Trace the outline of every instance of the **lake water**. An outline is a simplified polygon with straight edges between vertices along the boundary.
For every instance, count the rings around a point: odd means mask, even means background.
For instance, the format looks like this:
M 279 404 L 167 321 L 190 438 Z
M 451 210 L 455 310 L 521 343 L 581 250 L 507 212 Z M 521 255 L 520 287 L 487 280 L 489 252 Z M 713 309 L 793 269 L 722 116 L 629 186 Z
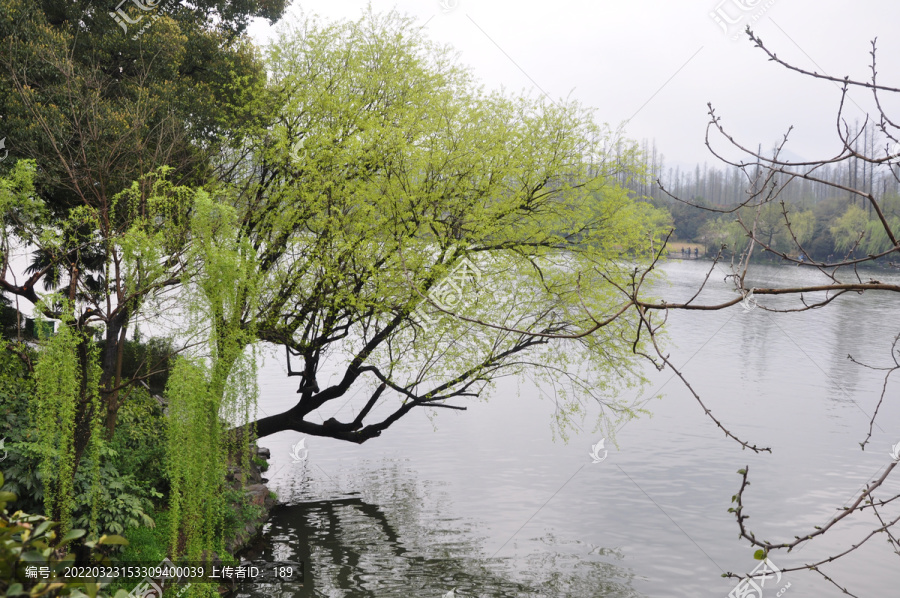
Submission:
M 714 414 L 741 438 L 774 451 L 757 455 L 724 436 L 671 371 L 650 372 L 652 383 L 641 396 L 664 395 L 646 404 L 653 414 L 623 425 L 603 462 L 593 464 L 588 452 L 600 439 L 589 422 L 566 443 L 551 438 L 552 402 L 539 400 L 532 384 L 503 380 L 487 402 L 472 402 L 466 412 L 439 410 L 430 421 L 426 410 L 414 411 L 379 437 L 361 445 L 307 436 L 308 459 L 295 463 L 290 448 L 304 436 L 292 431 L 260 440 L 271 452 L 270 485 L 281 501 L 266 527 L 264 550 L 253 558 L 274 561 L 305 561 L 304 586 L 244 587 L 241 596 L 440 597 L 456 587 L 458 596 L 703 597 L 727 597 L 737 580 L 721 578 L 722 572 L 748 573 L 757 563 L 728 509 L 742 479 L 735 471 L 749 465 L 752 484 L 745 493 L 747 524 L 760 538 L 782 542 L 826 524 L 862 487 L 889 466 L 891 446 L 900 441 L 900 409 L 896 385 L 890 386 L 868 448 L 860 450 L 881 390 L 883 373 L 853 365 L 847 355 L 877 366 L 890 365 L 890 344 L 900 328 L 899 298 L 886 292 L 842 297 L 825 309 L 796 314 L 777 314 L 735 307 L 711 313 L 683 312 L 669 316 L 670 355 Z M 899 560 L 881 534 L 823 571 L 858 596 L 885 598 L 899 595 Z M 858 544 L 878 523 L 870 511 L 851 518 L 807 546 L 769 556 L 784 569 L 810 563 Z M 296 378 L 285 378 L 282 352 L 269 355 L 261 372 L 261 411 L 271 415 L 295 403 Z M 768 582 L 763 596 L 773 597 L 790 582 L 783 596 L 799 598 L 844 595 L 820 575 L 802 570 Z M 818 280 L 819 274 L 802 267 L 755 266 L 747 286 L 785 286 Z M 690 296 L 710 262 L 667 263 L 669 301 Z M 735 296 L 718 269 L 702 299 L 709 301 Z M 900 481 L 893 479 L 875 497 L 887 498 L 900 492 Z M 359 395 L 336 416 L 346 420 L 363 398 Z M 900 282 L 900 276 L 878 271 L 875 278 Z M 761 305 L 785 304 L 786 300 L 761 297 Z M 889 519 L 900 514 L 895 505 L 884 510 Z

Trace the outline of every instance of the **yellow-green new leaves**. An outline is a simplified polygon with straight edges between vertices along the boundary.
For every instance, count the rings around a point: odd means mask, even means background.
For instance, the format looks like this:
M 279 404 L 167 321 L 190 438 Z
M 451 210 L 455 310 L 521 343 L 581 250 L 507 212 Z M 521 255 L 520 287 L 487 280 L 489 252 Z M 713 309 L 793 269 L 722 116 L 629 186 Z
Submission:
M 60 324 L 56 332 L 42 341 L 34 371 L 35 396 L 30 408 L 37 435 L 34 447 L 41 455 L 40 468 L 44 491 L 45 513 L 59 522 L 63 534 L 70 529 L 74 496 L 73 479 L 76 466 L 76 436 L 88 437 L 87 454 L 92 462 L 90 533 L 96 538 L 97 528 L 98 499 L 101 481 L 99 476 L 100 452 L 103 442 L 102 427 L 106 414 L 100 395 L 100 369 L 97 349 L 86 331 L 78 330 L 72 314 L 72 303 L 52 294 L 45 301 L 54 301 L 60 308 Z M 46 307 L 43 301 L 37 305 L 36 313 L 41 314 Z M 41 324 L 45 321 L 39 317 L 37 322 Z
M 17 162 L 9 174 L 4 177 L 0 177 L 0 216 L 4 225 L 2 234 L 5 240 L 8 233 L 7 227 L 11 228 L 24 243 L 31 243 L 39 235 L 40 227 L 45 223 L 47 212 L 41 200 L 37 197 L 33 183 L 36 167 L 34 161 L 28 160 L 22 160 Z
M 223 468 L 218 450 L 219 424 L 217 417 L 219 403 L 210 395 L 207 369 L 192 359 L 182 358 L 177 360 L 166 390 L 169 401 L 168 420 L 166 433 L 167 455 L 167 474 L 171 483 L 170 500 L 170 516 L 172 520 L 170 544 L 176 556 L 185 553 L 197 559 L 201 550 L 212 547 L 215 535 L 216 513 L 214 502 L 223 481 Z
M 37 388 L 33 419 L 39 434 L 39 444 L 42 455 L 41 472 L 44 483 L 45 512 L 61 522 L 63 531 L 69 528 L 73 496 L 74 442 L 76 405 L 80 398 L 80 386 L 82 374 L 78 366 L 77 350 L 81 337 L 69 324 L 63 322 L 57 333 L 46 342 L 35 369 Z
M 379 270 L 379 285 L 340 298 L 338 303 L 379 308 L 379 301 L 364 302 L 369 293 L 390 291 L 390 281 L 409 277 L 423 283 L 435 261 L 415 266 L 426 247 L 442 252 L 452 246 L 534 254 L 591 249 L 597 255 L 646 257 L 652 239 L 658 237 L 662 222 L 649 207 L 638 205 L 608 176 L 613 168 L 640 171 L 633 152 L 625 151 L 618 165 L 598 160 L 602 148 L 614 145 L 607 130 L 593 123 L 591 112 L 574 103 L 554 104 L 545 100 L 483 93 L 447 51 L 427 42 L 409 21 L 393 13 L 364 16 L 360 21 L 319 27 L 313 21 L 283 33 L 269 53 L 276 84 L 284 89 L 283 119 L 274 143 L 265 149 L 265 159 L 282 177 L 277 185 L 268 185 L 262 204 L 257 194 L 243 209 L 251 211 L 252 233 L 264 240 L 267 253 L 279 252 L 295 275 L 312 283 L 320 272 L 333 292 L 341 294 L 343 285 L 333 283 L 351 259 L 354 272 Z M 281 280 L 281 284 L 303 287 L 298 280 Z
M 239 329 L 246 314 L 256 297 L 258 273 L 256 254 L 248 239 L 240 234 L 237 211 L 231 205 L 202 191 L 198 191 L 193 206 L 191 225 L 192 239 L 191 258 L 197 267 L 198 276 L 194 281 L 200 293 L 198 306 L 205 316 L 212 317 L 212 324 L 219 327 L 226 325 Z
M 207 341 L 208 350 L 196 355 L 179 357 L 168 383 L 167 471 L 171 483 L 172 553 L 197 559 L 202 551 L 221 550 L 222 534 L 223 490 L 227 463 L 247 466 L 253 434 L 238 435 L 230 429 L 246 423 L 255 415 L 257 395 L 256 354 L 249 346 L 255 339 L 255 326 L 250 316 L 258 300 L 258 270 L 255 251 L 247 238 L 241 236 L 236 210 L 221 198 L 199 190 L 193 196 L 190 225 L 191 245 L 185 257 L 190 266 L 186 272 L 181 300 L 184 307 L 185 323 L 191 331 Z
M 877 254 L 888 250 L 893 246 L 882 223 L 874 214 L 869 216 L 866 210 L 852 203 L 846 210 L 835 222 L 830 231 L 835 241 L 835 248 L 841 251 L 848 251 L 854 248 L 861 253 L 870 254 Z M 885 201 L 886 211 L 886 218 L 893 231 L 900 228 L 900 218 L 896 210 L 896 201 Z
M 114 230 L 119 234 L 109 236 L 110 250 L 120 250 L 126 266 L 126 279 L 134 289 L 138 289 L 162 278 L 172 276 L 173 266 L 171 261 L 184 251 L 189 235 L 189 213 L 193 205 L 196 191 L 187 187 L 174 185 L 166 178 L 171 169 L 163 167 L 157 172 L 133 183 L 114 198 L 112 209 Z
M 234 193 L 242 233 L 252 240 L 261 274 L 259 306 L 255 317 L 261 339 L 289 343 L 313 364 L 330 345 L 345 355 L 362 355 L 394 384 L 415 394 L 453 393 L 472 383 L 474 393 L 502 368 L 521 369 L 512 357 L 528 346 L 531 365 L 566 370 L 588 351 L 596 379 L 578 390 L 601 389 L 607 395 L 631 376 L 629 354 L 637 320 L 633 311 L 619 315 L 636 271 L 646 268 L 666 222 L 663 214 L 629 196 L 619 183 L 643 171 L 633 144 L 622 143 L 576 102 L 484 92 L 448 50 L 427 41 L 418 25 L 395 13 L 377 15 L 370 12 L 357 21 L 323 25 L 311 20 L 283 32 L 268 51 L 273 86 L 281 94 L 280 119 L 253 151 L 254 171 Z M 433 296 L 467 259 L 477 266 L 483 276 L 457 281 L 452 309 L 438 309 Z M 552 342 L 543 335 L 579 335 L 607 317 L 615 320 L 589 339 Z M 428 326 L 420 315 L 439 323 Z

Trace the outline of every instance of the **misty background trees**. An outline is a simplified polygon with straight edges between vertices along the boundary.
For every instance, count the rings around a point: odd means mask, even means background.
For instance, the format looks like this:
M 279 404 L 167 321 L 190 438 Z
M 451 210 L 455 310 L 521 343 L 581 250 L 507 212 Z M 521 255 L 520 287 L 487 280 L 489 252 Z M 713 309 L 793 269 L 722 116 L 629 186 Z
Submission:
M 788 204 L 794 234 L 798 236 L 807 257 L 822 260 L 854 250 L 858 255 L 878 254 L 890 247 L 889 239 L 884 235 L 870 204 L 849 189 L 863 190 L 877 195 L 888 217 L 900 223 L 900 158 L 881 159 L 900 155 L 900 147 L 880 130 L 875 120 L 862 122 L 847 123 L 848 144 L 854 153 L 845 160 L 816 163 L 816 181 L 800 177 L 808 165 L 785 165 L 782 174 L 783 187 L 779 190 L 778 199 Z M 751 156 L 746 164 L 706 163 L 689 168 L 666 166 L 665 157 L 657 149 L 655 143 L 644 140 L 640 147 L 652 180 L 634 180 L 623 183 L 636 195 L 648 197 L 655 206 L 665 209 L 671 214 L 675 240 L 701 243 L 707 247 L 707 254 L 715 254 L 724 244 L 729 254 L 743 252 L 748 244 L 745 231 L 735 224 L 733 217 L 694 206 L 728 210 L 742 205 L 762 187 L 765 164 Z M 779 250 L 796 249 L 778 208 L 772 205 L 766 207 L 760 221 L 762 237 Z M 802 162 L 788 152 L 786 160 Z M 756 153 L 765 154 L 763 146 L 757 145 Z

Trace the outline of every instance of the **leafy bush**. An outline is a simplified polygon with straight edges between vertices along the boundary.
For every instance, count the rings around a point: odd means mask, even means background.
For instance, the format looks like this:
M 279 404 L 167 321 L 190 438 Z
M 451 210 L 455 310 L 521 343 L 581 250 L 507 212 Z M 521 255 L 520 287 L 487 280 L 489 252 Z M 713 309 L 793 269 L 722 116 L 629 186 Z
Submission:
M 0 440 L 4 441 L 0 449 L 0 458 L 7 475 L 7 481 L 0 489 L 18 495 L 17 506 L 28 512 L 41 512 L 43 508 L 43 490 L 40 480 L 39 463 L 41 457 L 32 441 L 36 440 L 31 429 L 29 401 L 34 396 L 35 384 L 23 357 L 33 363 L 36 359 L 36 353 L 24 343 L 4 342 L 0 344 Z
M 169 516 L 167 511 L 161 511 L 152 511 L 147 514 L 154 519 L 156 525 L 153 527 L 145 526 L 128 529 L 123 535 L 129 542 L 118 556 L 122 562 L 160 562 L 168 555 L 169 525 Z
M 117 456 L 114 450 L 107 448 L 100 469 L 101 485 L 97 488 L 98 494 L 96 498 L 98 502 L 97 523 L 99 533 L 123 534 L 127 529 L 143 526 L 152 527 L 156 524 L 147 512 L 153 509 L 152 498 L 161 498 L 162 494 L 139 483 L 132 474 L 122 475 L 111 461 Z M 76 507 L 73 513 L 73 525 L 91 529 L 91 508 L 95 497 L 92 493 L 91 463 L 85 458 L 75 475 Z
M 226 543 L 232 541 L 244 528 L 247 524 L 259 518 L 266 511 L 263 507 L 252 503 L 248 494 L 242 489 L 237 489 L 226 487 L 223 493 L 221 516 L 222 536 Z
M 43 512 L 43 489 L 39 467 L 40 455 L 34 443 L 26 441 L 8 443 L 5 447 L 9 455 L 2 463 L 9 476 L 5 485 L 2 486 L 2 490 L 16 494 L 19 498 L 16 503 L 25 511 L 32 512 Z
M 158 436 L 162 414 L 158 404 L 144 389 L 136 389 L 120 411 L 120 425 L 112 442 L 101 453 L 98 524 L 99 533 L 121 534 L 127 529 L 143 525 L 152 526 L 154 520 L 146 513 L 153 508 L 152 500 L 163 496 L 155 487 L 163 483 L 163 445 Z M 8 350 L 0 350 L 0 438 L 5 441 L 0 453 L 8 479 L 1 490 L 18 495 L 17 505 L 27 512 L 43 512 L 43 489 L 39 467 L 40 453 L 31 426 L 29 401 L 34 395 L 34 382 L 22 359 Z M 75 502 L 74 525 L 90 529 L 91 491 L 91 462 L 86 457 L 79 466 L 74 479 Z
M 168 486 L 164 473 L 164 443 L 160 433 L 163 428 L 162 406 L 142 386 L 123 394 L 123 404 L 119 411 L 116 432 L 104 454 L 100 477 L 107 486 L 101 498 L 106 507 L 107 532 L 121 533 L 136 521 L 147 523 L 146 510 L 151 507 L 150 500 L 162 497 Z M 0 459 L 7 474 L 7 482 L 1 489 L 18 495 L 18 506 L 30 512 L 43 512 L 43 488 L 39 469 L 40 455 L 30 417 L 30 401 L 34 395 L 34 380 L 20 357 L 0 343 L 0 441 Z M 129 343 L 123 371 L 129 368 L 144 373 L 155 364 L 161 362 L 168 349 L 165 341 L 152 340 L 144 345 L 134 342 Z M 85 489 L 85 472 L 90 471 L 90 464 L 86 460 L 79 465 L 75 491 L 82 511 L 91 504 Z M 16 343 L 9 346 L 35 361 L 36 353 L 25 345 Z M 151 386 L 164 383 L 167 377 L 166 373 L 151 376 Z M 125 518 L 118 525 L 112 525 L 118 515 Z M 82 515 L 79 526 L 87 521 Z
M 18 511 L 10 515 L 6 507 L 7 503 L 16 500 L 16 496 L 8 492 L 0 492 L 0 560 L 0 591 L 6 596 L 25 596 L 36 597 L 48 595 L 79 596 L 97 596 L 103 598 L 109 595 L 100 591 L 100 584 L 88 581 L 67 584 L 43 582 L 26 576 L 24 565 L 47 567 L 47 571 L 62 573 L 64 567 L 74 564 L 75 554 L 61 555 L 70 543 L 84 536 L 85 530 L 73 529 L 57 542 L 54 529 L 59 524 L 39 515 L 33 515 Z M 115 545 L 128 544 L 126 539 L 116 536 L 102 536 L 97 542 L 82 542 L 92 552 L 100 545 Z M 120 590 L 114 598 L 127 598 L 127 592 Z M 0 486 L 5 482 L 0 473 Z
M 119 472 L 124 476 L 131 476 L 147 495 L 154 495 L 159 492 L 165 493 L 168 488 L 168 481 L 165 475 L 165 461 L 164 422 L 162 406 L 144 388 L 134 388 L 124 400 L 119 410 L 116 432 L 109 446 L 117 453 L 114 462 Z
M 156 511 L 146 513 L 155 520 L 156 525 L 152 527 L 143 526 L 127 529 L 123 535 L 129 542 L 116 557 L 121 563 L 159 563 L 168 556 L 169 518 L 167 511 Z M 114 582 L 110 587 L 110 592 L 114 589 L 123 589 L 130 590 L 134 584 L 123 582 Z M 166 587 L 166 595 L 170 594 L 170 588 Z

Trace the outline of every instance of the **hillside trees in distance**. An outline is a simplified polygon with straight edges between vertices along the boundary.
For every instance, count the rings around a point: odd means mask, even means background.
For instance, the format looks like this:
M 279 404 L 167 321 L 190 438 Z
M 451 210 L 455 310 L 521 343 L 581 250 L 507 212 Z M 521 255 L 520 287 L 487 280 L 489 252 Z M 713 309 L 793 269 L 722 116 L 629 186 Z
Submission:
M 866 233 L 857 251 L 865 254 L 883 251 L 888 238 L 881 234 L 877 216 L 870 206 L 844 189 L 848 187 L 863 189 L 881 196 L 884 211 L 890 218 L 900 218 L 900 184 L 897 179 L 900 162 L 872 165 L 862 158 L 852 157 L 845 161 L 821 164 L 817 169 L 817 181 L 795 176 L 780 190 L 779 198 L 787 203 L 794 219 L 800 217 L 806 223 L 801 227 L 795 225 L 794 232 L 811 229 L 802 242 L 809 255 L 821 260 L 845 251 L 861 231 Z M 748 244 L 747 236 L 731 234 L 740 229 L 729 214 L 718 215 L 710 211 L 692 209 L 692 205 L 729 209 L 740 205 L 755 191 L 754 182 L 758 180 L 764 166 L 751 157 L 749 164 L 697 165 L 691 169 L 665 166 L 665 158 L 655 146 L 644 140 L 641 151 L 654 185 L 643 179 L 633 179 L 625 185 L 639 197 L 649 197 L 655 206 L 668 210 L 672 217 L 675 239 L 701 243 L 707 246 L 707 253 L 714 255 L 724 242 L 728 252 L 740 254 Z M 893 143 L 879 130 L 875 120 L 862 123 L 858 121 L 846 124 L 854 152 L 870 156 L 885 152 Z M 763 219 L 769 221 L 773 244 L 782 249 L 791 247 L 790 232 L 778 218 Z M 859 210 L 865 211 L 865 223 L 851 231 L 846 225 L 855 218 L 859 220 Z M 799 168 L 785 166 L 785 173 L 801 172 Z M 762 146 L 758 144 L 756 153 L 762 153 Z M 674 200 L 671 195 L 689 202 Z M 765 257 L 757 251 L 756 258 Z

